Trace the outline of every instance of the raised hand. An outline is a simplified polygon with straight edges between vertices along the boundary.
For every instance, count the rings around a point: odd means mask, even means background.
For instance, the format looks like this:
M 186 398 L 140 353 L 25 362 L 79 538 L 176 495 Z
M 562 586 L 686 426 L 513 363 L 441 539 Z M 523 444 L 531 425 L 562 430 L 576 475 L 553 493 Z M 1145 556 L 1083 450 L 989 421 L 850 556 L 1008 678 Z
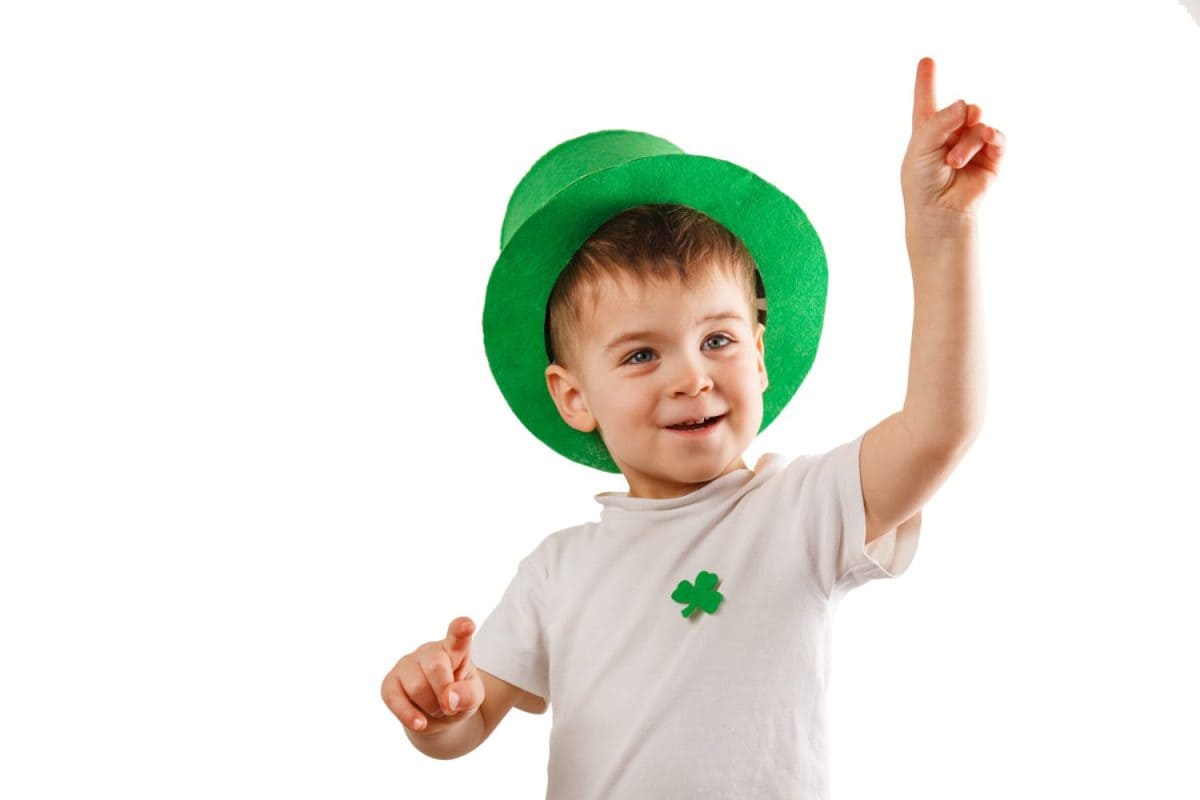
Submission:
M 979 106 L 959 101 L 938 111 L 935 96 L 935 66 L 932 58 L 922 58 L 918 63 L 915 83 L 911 139 L 901 167 L 901 182 L 906 214 L 932 209 L 974 215 L 988 186 L 996 179 L 1007 139 L 999 130 L 980 122 L 982 114 Z

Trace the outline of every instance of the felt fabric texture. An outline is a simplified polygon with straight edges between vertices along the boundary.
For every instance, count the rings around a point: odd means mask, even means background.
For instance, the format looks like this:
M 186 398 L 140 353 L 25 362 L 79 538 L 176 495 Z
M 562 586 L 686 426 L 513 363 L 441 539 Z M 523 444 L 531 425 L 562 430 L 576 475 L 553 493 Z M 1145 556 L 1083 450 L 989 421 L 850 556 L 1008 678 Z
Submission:
M 546 305 L 556 279 L 577 250 L 604 222 L 622 211 L 646 203 L 679 203 L 706 213 L 742 239 L 759 269 L 769 315 L 764 335 L 765 360 L 770 382 L 763 396 L 762 432 L 790 400 L 814 363 L 823 323 L 827 288 L 827 264 L 821 241 L 803 210 L 782 191 L 745 168 L 724 160 L 686 153 L 662 138 L 632 130 L 603 130 L 567 140 L 542 156 L 519 182 L 509 201 L 501 233 L 501 252 L 488 280 L 482 324 L 488 364 L 505 400 L 525 427 L 548 446 L 573 461 L 612 473 L 620 472 L 597 431 L 577 432 L 561 418 L 546 387 Z

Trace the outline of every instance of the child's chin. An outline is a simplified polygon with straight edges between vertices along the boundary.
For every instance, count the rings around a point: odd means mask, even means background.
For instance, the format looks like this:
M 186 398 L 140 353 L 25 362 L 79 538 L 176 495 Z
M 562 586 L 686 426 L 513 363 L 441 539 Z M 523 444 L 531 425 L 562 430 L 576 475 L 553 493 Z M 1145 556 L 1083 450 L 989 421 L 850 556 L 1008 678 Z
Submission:
M 700 456 L 684 461 L 675 460 L 666 466 L 673 480 L 682 483 L 699 483 L 711 481 L 719 476 L 725 465 L 725 461 L 715 455 Z

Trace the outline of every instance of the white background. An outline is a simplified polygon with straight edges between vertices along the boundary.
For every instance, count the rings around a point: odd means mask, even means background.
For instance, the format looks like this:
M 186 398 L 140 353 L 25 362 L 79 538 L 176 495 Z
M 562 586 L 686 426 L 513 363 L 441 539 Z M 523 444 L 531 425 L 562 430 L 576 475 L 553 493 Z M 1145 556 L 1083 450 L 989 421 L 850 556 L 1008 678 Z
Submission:
M 596 517 L 595 492 L 627 489 L 622 478 L 573 464 L 528 435 L 504 402 L 488 370 L 479 321 L 508 194 L 535 159 L 558 142 L 597 128 L 635 128 L 752 169 L 794 197 L 818 229 L 829 261 L 829 296 L 818 360 L 793 401 L 746 455 L 819 453 L 853 438 L 903 404 L 913 303 L 899 183 L 918 59 L 936 59 L 938 107 L 964 97 L 1009 138 L 1006 161 L 980 212 L 989 387 L 985 430 L 926 510 L 920 548 L 908 574 L 854 591 L 838 609 L 831 697 L 835 798 L 1196 797 L 1197 637 L 1196 390 L 1200 28 L 1178 2 L 907 3 L 478 3 L 6 3 L 0 19 L 0 796 L 12 797 L 414 797 L 543 796 L 551 716 L 513 711 L 486 745 L 460 760 L 434 761 L 415 751 L 378 692 L 393 663 L 463 614 L 482 623 L 525 555 L 552 531 Z

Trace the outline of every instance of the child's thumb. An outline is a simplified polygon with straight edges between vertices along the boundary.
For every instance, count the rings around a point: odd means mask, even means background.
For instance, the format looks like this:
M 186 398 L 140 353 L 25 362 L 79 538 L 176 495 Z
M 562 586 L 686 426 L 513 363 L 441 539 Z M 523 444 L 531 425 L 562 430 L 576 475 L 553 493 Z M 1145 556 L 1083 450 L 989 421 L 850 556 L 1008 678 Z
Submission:
M 447 688 L 447 695 L 444 701 L 444 707 L 454 714 L 471 711 L 478 707 L 483 702 L 482 686 L 473 681 L 465 680 L 450 684 Z

